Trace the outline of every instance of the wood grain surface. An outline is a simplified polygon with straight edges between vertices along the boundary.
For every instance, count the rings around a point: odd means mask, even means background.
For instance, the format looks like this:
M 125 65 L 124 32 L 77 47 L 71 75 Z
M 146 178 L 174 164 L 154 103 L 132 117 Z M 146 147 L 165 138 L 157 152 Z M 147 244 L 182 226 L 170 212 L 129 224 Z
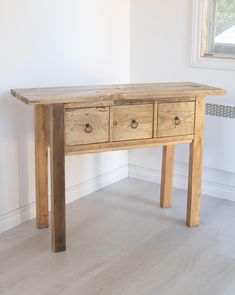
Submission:
M 167 146 L 163 146 L 162 163 L 161 185 L 160 198 L 160 206 L 163 208 L 171 208 L 172 206 L 173 183 L 174 169 L 174 156 L 175 146 L 173 145 L 169 145 Z
M 158 130 L 157 135 L 158 137 L 186 135 L 194 134 L 194 122 L 195 106 L 195 102 L 179 102 L 175 103 L 173 102 L 171 103 L 160 103 L 158 106 Z M 177 120 L 179 120 L 178 124 L 177 126 Z
M 169 145 L 176 144 L 191 143 L 194 137 L 193 135 L 185 135 L 187 136 L 167 137 L 152 139 L 141 139 L 124 141 L 105 143 L 92 144 L 88 145 L 67 146 L 65 147 L 65 151 L 66 155 L 76 155 L 88 153 L 93 153 L 109 151 L 122 150 L 126 150 L 135 148 L 152 147 L 162 145 Z
M 48 126 L 47 108 L 41 105 L 37 105 L 35 108 L 35 157 L 36 191 L 36 224 L 39 229 L 46 228 L 48 227 L 48 131 L 47 124 Z
M 153 105 L 149 104 L 145 105 L 120 106 L 113 106 L 113 141 L 118 141 L 152 138 L 153 136 Z
M 52 251 L 57 252 L 64 251 L 66 247 L 65 185 L 65 155 L 74 155 L 116 150 L 164 145 L 163 152 L 161 198 L 161 207 L 168 208 L 172 206 L 172 196 L 174 157 L 174 145 L 180 143 L 190 143 L 188 197 L 186 224 L 190 227 L 198 226 L 200 222 L 200 210 L 201 188 L 203 136 L 205 109 L 205 96 L 212 95 L 223 95 L 227 92 L 222 89 L 188 82 L 182 83 L 135 84 L 45 88 L 23 89 L 15 89 L 11 90 L 12 95 L 25 103 L 35 105 L 36 115 L 35 119 L 36 143 L 37 217 L 38 228 L 48 227 L 47 180 L 47 146 L 50 141 L 51 179 L 51 207 Z
M 51 176 L 51 211 L 52 243 L 52 250 L 55 252 L 60 252 L 66 250 L 66 226 L 65 203 L 65 164 L 64 141 L 64 108 L 63 104 L 55 104 L 50 107 L 51 112 L 50 117 L 51 117 L 50 132 L 50 144 Z
M 96 108 L 90 108 L 74 109 L 66 110 L 65 115 L 65 145 L 68 146 L 84 144 L 90 144 L 95 143 L 108 142 L 109 138 L 109 107 L 98 107 Z M 88 129 L 85 128 L 88 123 Z
M 205 112 L 205 97 L 200 97 L 200 99 L 198 98 L 196 102 L 195 127 L 194 141 L 190 144 L 189 163 L 189 173 L 188 190 L 187 213 L 187 219 L 186 224 L 190 227 L 195 227 L 200 225 L 200 215 L 201 193 L 202 167 L 203 147 L 204 122 Z
M 81 86 L 65 87 L 38 88 L 14 89 L 10 90 L 13 96 L 27 104 L 44 104 L 67 103 L 77 102 L 78 103 L 104 101 L 133 100 L 147 100 L 151 99 L 179 97 L 180 98 L 196 96 L 219 95 L 225 95 L 226 91 L 222 89 L 189 82 L 181 82 L 177 83 L 164 83 L 142 84 L 132 84 L 110 85 Z

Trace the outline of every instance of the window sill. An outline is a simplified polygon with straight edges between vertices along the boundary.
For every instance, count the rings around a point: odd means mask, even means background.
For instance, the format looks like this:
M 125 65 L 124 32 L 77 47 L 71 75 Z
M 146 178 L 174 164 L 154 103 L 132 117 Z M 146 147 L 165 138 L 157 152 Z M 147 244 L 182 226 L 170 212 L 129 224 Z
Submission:
M 226 58 L 213 57 L 205 56 L 202 57 L 198 55 L 196 56 L 197 55 L 193 56 L 192 55 L 191 65 L 192 67 L 205 68 L 213 69 L 226 70 L 235 70 L 235 59 L 231 58 L 232 59 Z

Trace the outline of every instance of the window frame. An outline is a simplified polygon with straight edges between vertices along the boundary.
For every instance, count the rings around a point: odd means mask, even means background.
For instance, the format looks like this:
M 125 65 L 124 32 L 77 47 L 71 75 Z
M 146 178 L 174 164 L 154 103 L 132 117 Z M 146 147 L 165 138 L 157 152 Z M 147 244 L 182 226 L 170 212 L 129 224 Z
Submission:
M 209 5 L 211 0 L 193 0 L 193 18 L 192 45 L 191 62 L 191 66 L 197 67 L 208 68 L 222 69 L 231 70 L 235 70 L 235 56 L 223 55 L 216 53 L 212 54 L 208 53 L 209 47 L 208 49 L 208 44 L 207 40 L 208 36 L 208 31 Z

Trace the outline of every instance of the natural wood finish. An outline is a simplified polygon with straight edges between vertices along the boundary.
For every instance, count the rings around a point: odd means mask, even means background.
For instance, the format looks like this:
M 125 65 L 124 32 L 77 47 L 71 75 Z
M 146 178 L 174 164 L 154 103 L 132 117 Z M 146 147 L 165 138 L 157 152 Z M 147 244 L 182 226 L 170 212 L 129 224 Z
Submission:
M 158 103 L 155 103 L 154 106 L 154 116 L 153 131 L 153 138 L 156 138 L 157 136 L 158 120 Z
M 51 178 L 51 190 L 52 248 L 54 252 L 64 251 L 66 246 L 65 205 L 65 155 L 75 155 L 99 152 L 163 145 L 162 179 L 160 207 L 168 208 L 172 206 L 172 191 L 174 159 L 174 144 L 190 143 L 190 149 L 189 182 L 187 212 L 187 225 L 191 227 L 199 225 L 203 135 L 205 108 L 205 95 L 224 95 L 226 90 L 188 82 L 183 83 L 139 84 L 47 88 L 37 89 L 20 89 L 11 91 L 12 95 L 26 103 L 36 105 L 35 112 L 36 179 L 37 191 L 37 223 L 40 228 L 48 226 L 48 209 L 47 198 L 48 194 L 47 181 L 47 146 L 50 142 Z
M 201 37 L 201 50 L 200 54 L 202 58 L 203 57 L 207 55 L 207 49 L 208 31 L 208 27 L 209 21 L 208 23 L 209 11 L 209 0 L 203 0 L 203 4 L 202 19 L 202 23 L 201 32 L 202 30 Z
M 110 106 L 110 110 L 109 123 L 109 142 L 111 142 L 112 144 L 113 140 L 113 134 L 114 130 L 113 121 L 113 106 Z
M 35 161 L 36 183 L 36 224 L 39 229 L 46 228 L 48 227 L 48 173 L 47 169 L 48 165 L 48 150 L 47 135 L 48 137 L 47 130 L 48 130 L 47 125 L 48 124 L 47 117 L 47 109 L 44 105 L 35 106 Z
M 69 109 L 86 108 L 90 108 L 91 106 L 94 107 L 106 107 L 114 105 L 114 101 L 96 101 L 92 102 L 92 104 L 88 101 L 89 102 L 83 101 L 85 102 L 73 103 L 66 103 L 65 106 L 65 110 Z
M 158 137 L 173 136 L 188 135 L 193 134 L 194 130 L 194 120 L 195 106 L 195 102 L 179 102 L 175 103 L 173 102 L 171 103 L 160 103 L 158 107 Z M 176 118 L 178 117 L 180 121 L 179 125 L 176 124 Z
M 51 140 L 50 147 L 51 169 L 51 208 L 52 230 L 52 250 L 55 252 L 65 251 L 66 247 L 66 237 L 65 214 L 65 164 L 64 141 L 64 104 L 56 104 L 51 106 L 51 114 L 50 136 Z
M 87 144 L 104 142 L 108 142 L 109 138 L 109 107 L 99 107 L 95 108 L 90 108 L 74 109 L 66 110 L 65 115 L 65 144 L 66 146 Z M 86 133 L 86 124 L 89 124 L 90 128 L 92 128 L 90 133 Z
M 50 145 L 50 110 L 49 106 L 45 105 L 43 105 L 44 109 L 43 127 L 44 129 L 44 138 L 48 146 Z
M 181 98 L 175 97 L 166 97 L 148 98 L 131 99 L 108 101 L 108 104 L 117 105 L 133 105 L 148 104 L 161 103 L 172 102 L 172 98 L 175 102 L 188 101 L 195 101 L 195 97 L 190 96 L 187 96 L 183 97 L 179 97 Z
M 200 222 L 200 212 L 201 190 L 202 166 L 203 142 L 204 123 L 205 109 L 205 97 L 198 97 L 196 101 L 195 126 L 195 132 L 193 141 L 190 145 L 189 164 L 189 177 L 188 190 L 187 213 L 187 219 L 186 224 L 190 227 L 194 227 L 199 226 Z
M 107 85 L 67 87 L 42 88 L 22 89 L 12 89 L 11 92 L 15 97 L 27 104 L 44 104 L 67 103 L 82 103 L 106 101 L 138 100 L 142 99 L 142 101 L 151 99 L 178 98 L 191 97 L 193 96 L 222 95 L 226 94 L 225 90 L 204 85 L 188 82 L 184 82 L 182 83 L 164 83 L 142 84 Z
M 191 143 L 194 137 L 193 135 L 189 135 L 185 136 L 169 137 L 152 139 L 136 140 L 124 141 L 109 143 L 105 143 L 86 145 L 75 146 L 71 146 L 65 147 L 65 153 L 68 155 L 77 155 L 87 153 L 92 153 L 109 151 L 120 150 L 126 150 L 135 148 L 152 147 L 166 144 L 169 145 L 174 144 L 178 144 Z
M 171 208 L 172 206 L 173 183 L 174 167 L 174 154 L 175 146 L 173 145 L 163 146 L 162 165 L 161 185 L 160 200 L 160 206 L 163 208 Z
M 153 134 L 153 104 L 141 104 L 143 105 L 121 106 L 113 106 L 113 141 L 118 141 L 152 138 Z M 138 124 L 137 128 L 133 128 L 133 124 Z M 132 120 L 136 120 L 136 123 L 132 124 Z

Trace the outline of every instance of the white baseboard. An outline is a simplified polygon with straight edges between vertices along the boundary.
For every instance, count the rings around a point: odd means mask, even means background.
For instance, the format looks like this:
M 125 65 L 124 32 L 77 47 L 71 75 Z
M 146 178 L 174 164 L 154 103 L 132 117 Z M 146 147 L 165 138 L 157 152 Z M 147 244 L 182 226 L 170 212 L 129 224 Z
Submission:
M 87 181 L 78 184 L 74 186 L 67 189 L 66 192 L 66 199 L 67 203 L 69 203 L 94 192 L 102 188 L 112 184 L 128 177 L 128 165 L 125 165 L 106 173 L 100 175 Z
M 87 181 L 78 184 L 72 187 L 66 188 L 66 203 L 69 203 L 87 195 L 96 191 L 104 187 L 121 180 L 128 177 L 128 165 L 124 165 L 116 169 L 98 176 Z M 16 209 L 6 213 L 0 216 L 0 233 L 8 230 L 35 217 L 36 215 L 36 206 L 35 202 L 33 202 Z
M 207 168 L 203 168 L 202 193 L 206 195 L 212 196 L 218 198 L 235 201 L 235 174 L 233 173 L 218 170 Z M 152 182 L 160 184 L 161 180 L 161 169 L 154 169 L 133 165 L 129 165 L 129 177 L 135 178 Z M 188 184 L 187 163 L 175 163 L 174 183 L 174 187 L 177 188 L 186 190 Z
M 0 233 L 1 233 L 10 229 L 33 218 L 35 217 L 36 211 L 36 207 L 35 202 L 30 202 L 32 203 L 27 204 L 16 209 L 1 215 L 0 218 Z
M 147 168 L 130 164 L 129 166 L 125 165 L 107 173 L 105 173 L 89 180 L 78 184 L 72 187 L 66 188 L 66 203 L 69 203 L 96 191 L 104 187 L 121 180 L 129 176 L 130 177 L 148 181 L 160 184 L 161 178 L 161 169 L 155 169 Z M 235 174 L 214 169 L 204 168 L 203 172 L 202 193 L 208 195 L 213 196 L 218 198 L 235 201 Z M 33 202 L 6 213 L 0 216 L 0 233 L 12 228 L 35 217 L 35 202 Z M 175 163 L 174 186 L 176 188 L 183 189 L 187 189 L 187 164 L 177 162 L 179 163 Z

